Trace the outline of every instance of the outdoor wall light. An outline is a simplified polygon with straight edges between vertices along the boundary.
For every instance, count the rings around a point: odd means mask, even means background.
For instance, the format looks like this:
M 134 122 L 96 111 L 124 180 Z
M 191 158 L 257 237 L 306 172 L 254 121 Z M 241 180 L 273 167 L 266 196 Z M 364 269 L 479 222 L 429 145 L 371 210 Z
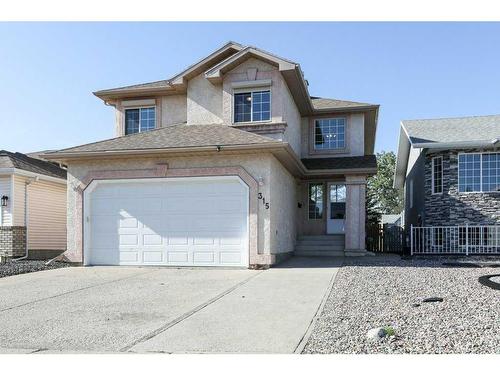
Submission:
M 2 207 L 6 207 L 7 206 L 8 198 L 9 200 L 8 196 L 4 195 L 3 195 L 0 200 L 1 201 L 1 205 Z

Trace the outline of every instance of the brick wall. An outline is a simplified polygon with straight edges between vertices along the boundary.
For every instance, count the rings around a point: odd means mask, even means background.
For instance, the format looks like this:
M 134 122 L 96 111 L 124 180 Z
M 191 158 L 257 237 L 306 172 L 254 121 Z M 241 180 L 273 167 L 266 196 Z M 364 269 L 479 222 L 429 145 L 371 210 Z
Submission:
M 10 257 L 17 257 L 25 255 L 26 237 L 26 227 L 22 226 L 2 226 L 0 229 L 0 255 Z
M 469 224 L 478 224 L 487 225 L 500 224 L 500 192 L 476 193 L 458 193 L 458 152 L 480 152 L 480 150 L 470 150 L 452 150 L 429 154 L 426 155 L 425 164 L 425 206 L 424 225 L 431 226 L 449 226 Z M 436 156 L 443 156 L 443 194 L 432 194 L 431 187 L 431 174 L 432 158 Z

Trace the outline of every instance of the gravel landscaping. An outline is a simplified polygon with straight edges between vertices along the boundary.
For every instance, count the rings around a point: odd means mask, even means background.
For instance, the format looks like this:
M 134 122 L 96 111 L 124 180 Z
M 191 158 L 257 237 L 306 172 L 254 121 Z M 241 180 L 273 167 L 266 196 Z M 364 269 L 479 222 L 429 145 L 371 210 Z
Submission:
M 440 257 L 429 259 L 402 259 L 398 256 L 383 255 L 381 256 L 347 259 L 337 275 L 331 292 L 304 349 L 303 353 L 500 353 L 500 291 L 482 285 L 477 281 L 480 276 L 499 273 L 497 268 L 484 267 L 478 268 L 451 266 L 443 266 L 443 263 L 457 260 Z M 392 334 L 378 340 L 366 338 L 368 330 L 381 327 Z M 422 302 L 426 297 L 442 297 L 444 302 Z M 500 264 L 500 257 L 492 261 Z M 470 262 L 478 258 L 468 258 Z
M 45 265 L 46 261 L 34 260 L 22 260 L 17 262 L 9 261 L 4 264 L 0 264 L 0 278 L 14 275 L 39 271 L 59 268 L 71 266 L 69 264 L 61 262 L 54 262 L 49 265 Z

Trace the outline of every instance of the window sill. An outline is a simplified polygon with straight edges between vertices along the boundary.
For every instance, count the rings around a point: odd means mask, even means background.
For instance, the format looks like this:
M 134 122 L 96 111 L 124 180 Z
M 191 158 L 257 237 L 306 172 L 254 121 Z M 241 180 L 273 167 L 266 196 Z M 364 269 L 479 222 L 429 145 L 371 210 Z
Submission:
M 244 126 L 258 124 L 271 124 L 273 123 L 272 120 L 266 120 L 264 121 L 259 121 L 241 122 L 234 122 L 233 121 L 232 126 L 240 126 L 240 125 Z

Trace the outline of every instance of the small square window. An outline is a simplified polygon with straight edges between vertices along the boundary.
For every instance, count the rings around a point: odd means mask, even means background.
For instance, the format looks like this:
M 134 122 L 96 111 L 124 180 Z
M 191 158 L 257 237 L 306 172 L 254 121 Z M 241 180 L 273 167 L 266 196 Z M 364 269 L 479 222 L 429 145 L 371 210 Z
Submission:
M 319 119 L 315 121 L 314 136 L 314 148 L 318 150 L 328 150 L 345 149 L 345 122 L 346 122 L 344 118 L 333 118 L 331 119 Z
M 146 108 L 126 109 L 125 112 L 125 134 L 127 135 L 151 130 L 155 128 L 155 107 L 150 107 Z
M 254 91 L 252 92 L 240 93 L 234 94 L 234 122 L 246 122 L 269 121 L 271 117 L 270 104 L 270 91 Z

